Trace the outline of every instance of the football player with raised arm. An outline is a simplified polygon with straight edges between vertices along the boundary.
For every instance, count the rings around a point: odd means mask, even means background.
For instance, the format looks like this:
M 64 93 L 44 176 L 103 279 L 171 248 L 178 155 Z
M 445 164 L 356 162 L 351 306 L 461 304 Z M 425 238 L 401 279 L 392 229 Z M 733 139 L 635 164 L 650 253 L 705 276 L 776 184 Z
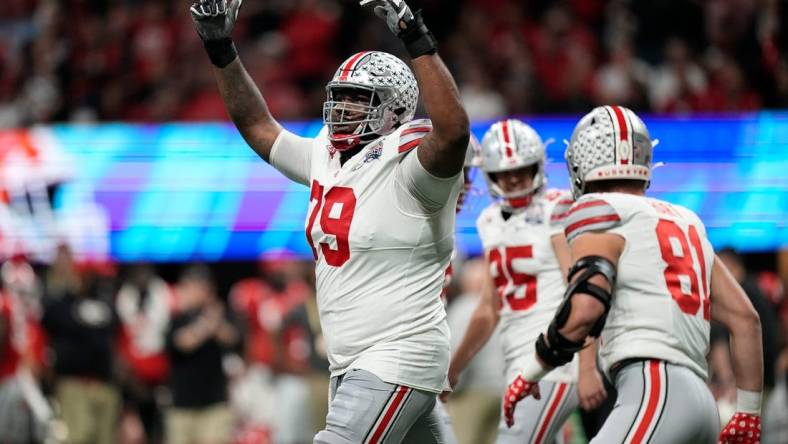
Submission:
M 453 356 L 449 368 L 449 380 L 452 386 L 456 385 L 460 373 L 488 340 L 499 323 L 508 381 L 516 375 L 518 361 L 534 350 L 534 344 L 540 332 L 548 325 L 561 302 L 566 288 L 565 277 L 570 265 L 569 247 L 564 236 L 563 222 L 574 200 L 568 190 L 546 189 L 545 163 L 546 159 L 545 144 L 534 129 L 519 120 L 509 119 L 494 123 L 483 138 L 479 164 L 485 176 L 493 201 L 479 216 L 477 224 L 489 272 L 484 292 L 472 317 L 464 337 Z M 583 398 L 583 408 L 594 408 L 605 399 L 606 394 L 595 364 L 595 347 L 588 347 L 583 355 L 582 390 L 578 390 L 578 367 L 577 359 L 546 374 L 542 399 L 529 399 L 519 412 L 516 427 L 507 428 L 502 419 L 498 434 L 497 443 L 540 443 L 563 442 L 559 432 L 567 417 L 580 404 L 578 394 Z
M 538 382 L 553 368 L 571 361 L 575 353 L 583 348 L 588 336 L 600 337 L 599 357 L 603 368 L 619 392 L 616 405 L 592 443 L 710 444 L 715 443 L 759 443 L 761 395 L 763 374 L 760 321 L 746 295 L 714 253 L 700 218 L 687 208 L 644 196 L 651 178 L 653 144 L 646 126 L 636 114 L 623 106 L 600 106 L 582 118 L 575 128 L 565 154 L 575 201 L 566 219 L 565 228 L 573 263 L 564 302 L 547 329 L 538 338 L 535 351 L 522 361 L 504 399 L 504 413 L 509 426 L 515 419 L 515 405 L 526 396 L 539 392 Z M 722 323 L 731 333 L 731 350 L 737 385 L 737 412 L 721 433 L 716 404 L 706 384 L 710 318 Z
M 428 444 L 434 442 L 445 444 L 453 444 L 457 442 L 451 418 L 442 402 L 436 402 L 433 412 L 423 421 L 417 422 L 406 436 L 404 442 L 416 442 Z M 463 166 L 463 188 L 458 197 L 456 209 L 457 215 L 463 208 L 472 190 L 472 184 L 480 149 L 479 143 L 475 136 L 471 133 Z M 452 254 L 450 261 L 445 271 L 441 295 L 441 300 L 445 306 L 448 302 L 446 296 L 453 279 L 453 263 L 456 259 L 456 248 Z M 444 401 L 447 390 L 439 396 Z
M 411 60 L 413 71 L 400 59 L 384 52 L 366 51 L 355 54 L 342 63 L 326 87 L 327 97 L 322 114 L 325 125 L 316 138 L 302 138 L 282 128 L 270 113 L 261 94 L 239 60 L 230 35 L 240 7 L 240 0 L 200 0 L 191 7 L 192 18 L 213 65 L 217 82 L 232 121 L 255 152 L 290 179 L 312 188 L 305 233 L 316 259 L 317 301 L 331 371 L 330 402 L 326 427 L 315 436 L 315 443 L 399 443 L 414 423 L 432 411 L 437 395 L 445 387 L 449 356 L 449 339 L 445 311 L 440 299 L 442 284 L 453 246 L 455 205 L 462 186 L 462 169 L 469 137 L 469 124 L 453 80 L 436 51 L 436 41 L 419 16 L 400 0 L 363 0 L 360 5 L 371 8 L 403 42 Z M 420 91 L 429 120 L 413 120 Z

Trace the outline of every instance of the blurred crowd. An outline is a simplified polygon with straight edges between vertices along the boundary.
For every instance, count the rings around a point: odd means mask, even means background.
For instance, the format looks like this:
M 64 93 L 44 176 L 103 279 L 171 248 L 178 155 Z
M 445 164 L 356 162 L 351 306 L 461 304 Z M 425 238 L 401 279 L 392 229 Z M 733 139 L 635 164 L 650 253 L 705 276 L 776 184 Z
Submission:
M 261 259 L 254 273 L 235 282 L 218 283 L 212 268 L 201 264 L 185 264 L 169 282 L 163 279 L 152 264 L 132 264 L 121 267 L 106 261 L 76 261 L 69 248 L 61 245 L 53 265 L 34 268 L 22 255 L 10 259 L 1 267 L 3 290 L 0 296 L 0 443 L 52 442 L 105 444 L 124 443 L 224 444 L 307 443 L 321 427 L 327 410 L 328 374 L 315 304 L 311 262 L 278 258 Z
M 31 264 L 22 254 L 6 260 L 0 268 L 0 442 L 93 443 L 99 444 L 188 443 L 221 444 L 310 443 L 315 432 L 322 428 L 327 408 L 328 369 L 316 307 L 312 262 L 281 255 L 268 255 L 255 264 L 190 264 L 157 266 L 140 263 L 119 265 L 107 261 L 77 261 L 68 247 L 61 246 L 52 265 Z M 781 278 L 774 271 L 749 272 L 742 257 L 731 249 L 718 252 L 747 293 L 761 317 L 764 339 L 765 382 L 764 443 L 788 443 L 788 307 Z M 447 406 L 461 444 L 491 443 L 497 427 L 503 381 L 503 357 L 495 335 L 464 373 Z M 480 295 L 485 274 L 483 259 L 471 258 L 458 265 L 447 294 L 449 323 L 455 345 L 463 335 Z M 713 325 L 709 382 L 723 416 L 733 414 L 736 392 L 725 330 Z M 576 415 L 564 432 L 568 442 L 581 442 L 599 426 L 599 417 Z
M 448 5 L 439 0 L 411 0 L 413 8 L 423 8 L 427 23 L 440 40 L 440 51 L 459 84 L 470 117 L 482 119 L 514 114 L 586 111 L 595 104 L 616 103 L 642 112 L 707 112 L 744 111 L 788 106 L 788 32 L 780 27 L 788 23 L 788 8 L 779 0 L 648 1 L 610 0 L 459 0 Z M 226 119 L 224 108 L 213 81 L 210 66 L 190 21 L 188 3 L 159 0 L 6 0 L 0 23 L 0 128 L 56 121 L 153 121 Z M 374 48 L 404 55 L 400 44 L 377 19 L 350 0 L 265 0 L 244 3 L 235 33 L 238 48 L 249 72 L 261 88 L 274 115 L 281 119 L 319 118 L 326 84 L 341 61 L 357 50 Z

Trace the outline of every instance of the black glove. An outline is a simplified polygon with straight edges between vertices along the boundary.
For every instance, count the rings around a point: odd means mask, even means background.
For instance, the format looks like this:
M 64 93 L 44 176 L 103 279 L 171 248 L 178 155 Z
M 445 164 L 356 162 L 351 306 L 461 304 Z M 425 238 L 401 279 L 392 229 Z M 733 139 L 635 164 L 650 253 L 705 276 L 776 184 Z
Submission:
M 237 52 L 231 37 L 232 30 L 236 21 L 242 0 L 200 0 L 192 4 L 190 9 L 193 22 L 196 30 L 203 42 L 211 62 L 219 68 L 225 67 L 237 57 Z
M 390 30 L 402 40 L 411 58 L 429 54 L 435 54 L 437 50 L 437 42 L 434 36 L 427 28 L 423 21 L 420 10 L 413 14 L 404 0 L 362 0 L 359 5 L 372 7 L 376 15 L 384 19 Z

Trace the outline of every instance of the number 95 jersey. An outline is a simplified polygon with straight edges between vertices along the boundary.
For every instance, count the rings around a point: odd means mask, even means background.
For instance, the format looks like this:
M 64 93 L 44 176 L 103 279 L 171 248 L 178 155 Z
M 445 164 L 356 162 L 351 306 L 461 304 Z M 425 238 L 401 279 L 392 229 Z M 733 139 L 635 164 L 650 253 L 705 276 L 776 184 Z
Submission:
M 566 235 L 570 243 L 585 232 L 604 232 L 622 236 L 626 243 L 617 267 L 617 277 L 610 311 L 601 337 L 599 355 L 603 368 L 608 374 L 612 365 L 628 358 L 654 358 L 688 367 L 703 378 L 707 377 L 706 357 L 709 346 L 709 288 L 714 252 L 706 236 L 704 224 L 691 210 L 659 200 L 625 193 L 593 193 L 585 195 L 575 203 L 566 219 Z
M 431 176 L 421 165 L 415 149 L 431 128 L 429 120 L 416 120 L 402 126 L 389 135 L 370 142 L 341 166 L 339 152 L 331 151 L 325 127 L 315 139 L 304 139 L 284 130 L 271 149 L 271 164 L 293 180 L 312 187 L 306 223 L 306 236 L 316 259 L 317 302 L 332 376 L 340 375 L 351 369 L 367 370 L 386 382 L 436 392 L 444 389 L 449 359 L 449 335 L 445 311 L 440 298 L 446 269 L 454 245 L 454 222 L 457 197 L 462 187 L 462 173 L 447 179 Z
M 499 297 L 501 341 L 505 359 L 507 380 L 513 378 L 516 371 L 518 358 L 534 353 L 534 345 L 539 334 L 546 329 L 562 301 L 566 286 L 551 240 L 552 236 L 563 234 L 563 220 L 573 202 L 569 192 L 561 190 L 548 190 L 534 196 L 533 201 L 525 210 L 505 217 L 499 204 L 494 203 L 482 211 L 477 221 L 477 228 L 484 249 L 493 283 Z M 571 363 L 553 370 L 544 379 L 554 382 L 574 383 L 577 378 L 577 357 Z

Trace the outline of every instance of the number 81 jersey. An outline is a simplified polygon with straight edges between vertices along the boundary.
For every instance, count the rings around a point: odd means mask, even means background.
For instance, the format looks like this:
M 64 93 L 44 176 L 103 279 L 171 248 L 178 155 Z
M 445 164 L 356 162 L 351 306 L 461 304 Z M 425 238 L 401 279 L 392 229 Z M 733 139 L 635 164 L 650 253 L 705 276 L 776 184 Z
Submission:
M 709 289 L 714 252 L 706 237 L 704 225 L 691 210 L 659 200 L 625 193 L 596 193 L 585 195 L 575 203 L 565 221 L 567 238 L 570 243 L 585 232 L 604 232 L 622 236 L 626 243 L 617 267 L 617 277 L 611 306 L 600 341 L 599 357 L 604 370 L 608 372 L 615 363 L 632 358 L 654 358 L 688 367 L 705 380 L 707 373 L 706 357 L 709 346 L 709 322 L 710 312 Z
M 505 359 L 507 378 L 512 379 L 516 371 L 518 359 L 534 352 L 535 339 L 547 328 L 562 300 L 566 287 L 551 241 L 552 236 L 563 233 L 563 219 L 574 201 L 568 191 L 558 190 L 548 190 L 535 196 L 533 202 L 523 211 L 506 217 L 499 204 L 494 203 L 482 211 L 477 221 L 477 229 L 482 242 L 493 283 L 499 297 L 501 341 Z M 555 382 L 575 382 L 577 377 L 577 358 L 571 363 L 553 370 L 544 379 Z

